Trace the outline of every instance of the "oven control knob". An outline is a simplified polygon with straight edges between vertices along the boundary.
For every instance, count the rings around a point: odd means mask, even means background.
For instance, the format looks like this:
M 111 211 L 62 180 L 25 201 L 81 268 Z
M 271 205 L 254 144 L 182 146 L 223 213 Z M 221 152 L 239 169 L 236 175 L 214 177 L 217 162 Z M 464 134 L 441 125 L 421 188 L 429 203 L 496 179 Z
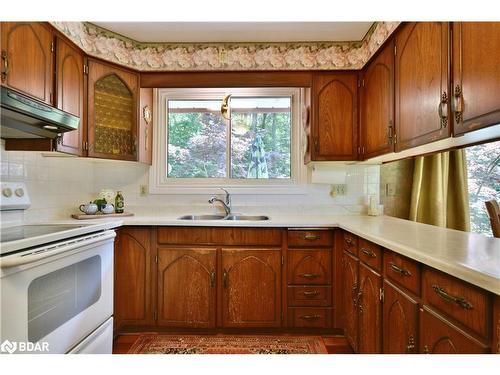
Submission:
M 19 197 L 23 197 L 24 195 L 24 190 L 21 188 L 17 188 L 15 191 L 16 196 Z
M 2 189 L 2 194 L 3 196 L 8 198 L 12 196 L 12 189 L 10 188 L 6 188 Z

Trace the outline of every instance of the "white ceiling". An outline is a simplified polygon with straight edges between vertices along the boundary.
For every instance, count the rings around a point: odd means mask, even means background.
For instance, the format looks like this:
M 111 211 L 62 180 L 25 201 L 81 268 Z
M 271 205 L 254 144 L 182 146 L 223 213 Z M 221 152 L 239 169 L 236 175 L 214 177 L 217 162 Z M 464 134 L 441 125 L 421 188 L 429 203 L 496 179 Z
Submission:
M 361 41 L 374 22 L 93 22 L 94 24 L 139 42 L 188 43 L 247 42 L 308 42 Z

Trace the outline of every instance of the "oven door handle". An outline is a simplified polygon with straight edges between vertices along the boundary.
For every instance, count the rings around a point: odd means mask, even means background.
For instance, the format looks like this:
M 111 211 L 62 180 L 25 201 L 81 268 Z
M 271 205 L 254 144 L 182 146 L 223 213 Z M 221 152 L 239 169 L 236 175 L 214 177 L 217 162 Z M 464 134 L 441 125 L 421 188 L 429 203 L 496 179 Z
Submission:
M 110 229 L 106 231 L 97 233 L 64 241 L 57 244 L 53 244 L 33 249 L 29 251 L 11 255 L 0 258 L 0 268 L 7 268 L 24 265 L 31 263 L 66 252 L 107 240 L 115 237 L 116 233 Z

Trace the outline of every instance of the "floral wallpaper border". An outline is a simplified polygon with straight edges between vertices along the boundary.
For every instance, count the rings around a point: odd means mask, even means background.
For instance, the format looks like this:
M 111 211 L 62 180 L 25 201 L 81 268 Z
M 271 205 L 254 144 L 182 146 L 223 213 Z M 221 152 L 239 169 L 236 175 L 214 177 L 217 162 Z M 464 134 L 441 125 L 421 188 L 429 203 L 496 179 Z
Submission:
M 328 70 L 361 69 L 364 65 L 396 28 L 400 22 L 376 22 L 361 42 L 303 43 L 231 43 L 193 44 L 141 43 L 124 37 L 87 22 L 52 22 L 54 26 L 66 35 L 89 55 L 141 71 L 252 71 L 271 70 Z

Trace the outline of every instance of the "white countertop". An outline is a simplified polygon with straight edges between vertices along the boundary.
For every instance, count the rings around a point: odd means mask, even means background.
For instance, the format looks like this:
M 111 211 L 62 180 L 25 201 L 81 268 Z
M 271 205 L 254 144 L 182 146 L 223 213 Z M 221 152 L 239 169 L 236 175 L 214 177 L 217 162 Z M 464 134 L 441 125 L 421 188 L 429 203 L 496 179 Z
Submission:
M 301 227 L 305 228 L 324 227 L 339 227 L 391 250 L 447 273 L 496 294 L 500 296 L 500 239 L 486 237 L 478 234 L 447 229 L 386 216 L 373 217 L 367 216 L 347 215 L 270 215 L 270 221 L 249 222 L 227 221 L 200 221 L 178 220 L 171 216 L 152 216 L 139 215 L 121 218 L 124 225 L 171 226 L 224 226 L 247 227 Z M 84 224 L 90 221 L 77 221 Z

